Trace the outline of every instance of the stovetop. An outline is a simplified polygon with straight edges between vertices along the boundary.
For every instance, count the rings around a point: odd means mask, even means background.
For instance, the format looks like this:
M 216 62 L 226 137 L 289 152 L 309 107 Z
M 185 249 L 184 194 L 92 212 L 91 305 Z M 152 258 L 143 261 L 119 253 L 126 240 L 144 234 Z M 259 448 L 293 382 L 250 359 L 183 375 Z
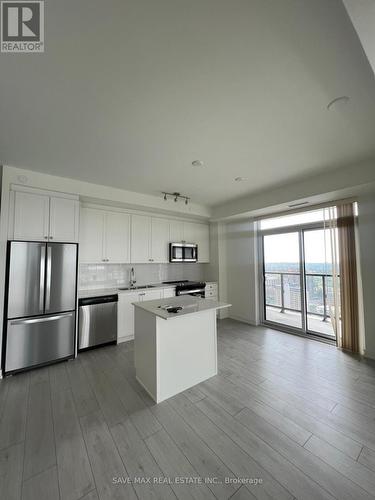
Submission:
M 182 282 L 176 286 L 176 291 L 181 290 L 198 289 L 196 288 L 203 289 L 204 289 L 206 285 L 206 283 L 205 282 L 189 281 L 185 281 L 183 282 Z
M 164 284 L 182 284 L 187 283 L 190 281 L 188 280 L 177 280 L 173 281 L 174 280 L 170 281 L 165 281 L 161 283 Z
M 174 281 L 167 281 L 162 283 L 165 284 L 171 284 L 176 285 L 176 288 L 179 289 L 200 288 L 204 288 L 206 286 L 205 282 L 196 281 L 184 280 L 178 280 Z

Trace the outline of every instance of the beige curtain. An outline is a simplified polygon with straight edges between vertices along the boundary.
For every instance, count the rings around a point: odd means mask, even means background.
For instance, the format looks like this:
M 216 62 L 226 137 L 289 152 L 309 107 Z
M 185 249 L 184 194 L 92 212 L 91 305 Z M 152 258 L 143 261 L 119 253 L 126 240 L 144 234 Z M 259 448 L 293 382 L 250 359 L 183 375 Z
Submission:
M 329 238 L 325 237 L 329 241 L 325 241 L 326 263 L 329 262 L 329 270 L 328 274 L 332 273 L 332 281 L 333 293 L 332 302 L 329 303 L 329 312 L 333 329 L 336 337 L 337 345 L 341 346 L 342 333 L 341 326 L 340 295 L 340 279 L 338 238 L 337 221 L 337 211 L 335 206 L 324 209 L 325 228 L 328 227 L 329 231 Z
M 354 212 L 352 203 L 337 205 L 337 236 L 339 256 L 340 291 L 341 313 L 341 332 L 337 337 L 338 346 L 356 353 L 359 352 L 359 318 L 358 295 L 356 254 L 355 233 L 355 223 Z

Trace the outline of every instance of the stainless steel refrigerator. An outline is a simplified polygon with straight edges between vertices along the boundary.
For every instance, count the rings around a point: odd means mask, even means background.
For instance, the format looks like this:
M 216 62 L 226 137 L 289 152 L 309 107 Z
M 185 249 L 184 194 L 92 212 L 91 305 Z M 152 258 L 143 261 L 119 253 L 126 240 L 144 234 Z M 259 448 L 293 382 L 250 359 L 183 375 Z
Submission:
M 8 243 L 7 268 L 7 286 L 6 305 L 7 316 L 5 324 L 6 332 L 5 338 L 6 343 L 5 356 L 3 360 L 3 371 L 9 373 L 75 356 L 75 350 L 77 252 L 78 246 L 73 244 L 12 241 Z

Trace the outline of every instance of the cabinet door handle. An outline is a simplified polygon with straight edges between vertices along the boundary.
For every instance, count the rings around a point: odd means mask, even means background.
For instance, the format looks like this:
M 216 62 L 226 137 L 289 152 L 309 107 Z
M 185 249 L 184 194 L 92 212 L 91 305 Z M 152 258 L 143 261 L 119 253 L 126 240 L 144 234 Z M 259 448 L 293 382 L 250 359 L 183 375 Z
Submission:
M 44 236 L 45 239 L 48 239 L 48 236 Z
M 53 238 L 53 236 L 50 236 L 51 241 Z

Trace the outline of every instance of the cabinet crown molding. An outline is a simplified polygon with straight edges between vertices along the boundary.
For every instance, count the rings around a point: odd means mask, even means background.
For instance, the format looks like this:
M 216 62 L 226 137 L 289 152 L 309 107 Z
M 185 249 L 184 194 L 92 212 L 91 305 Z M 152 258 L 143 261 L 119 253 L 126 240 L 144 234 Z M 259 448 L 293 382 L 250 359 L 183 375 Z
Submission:
M 74 194 L 48 190 L 22 185 L 14 184 L 10 184 L 10 190 L 16 192 L 24 192 L 34 194 L 38 194 L 52 197 L 56 197 L 75 200 L 79 201 L 79 196 Z

